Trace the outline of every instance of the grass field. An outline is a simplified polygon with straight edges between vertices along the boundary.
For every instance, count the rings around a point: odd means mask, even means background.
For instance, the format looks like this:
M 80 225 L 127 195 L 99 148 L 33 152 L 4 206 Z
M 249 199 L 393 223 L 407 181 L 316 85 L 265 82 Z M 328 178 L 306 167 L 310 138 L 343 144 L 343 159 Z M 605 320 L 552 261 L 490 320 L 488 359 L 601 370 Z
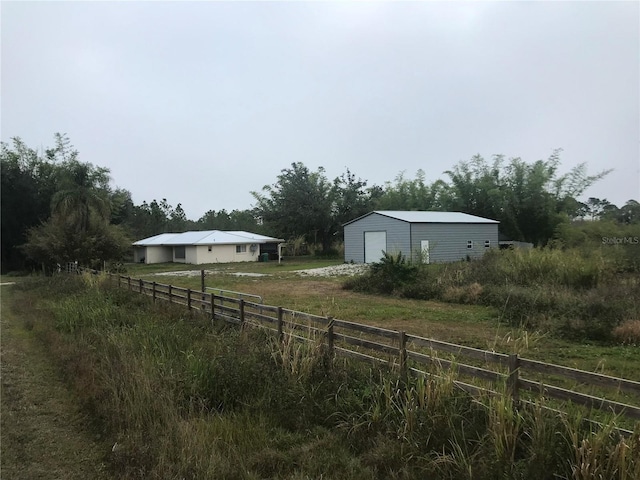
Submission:
M 453 376 L 442 371 L 439 376 L 399 382 L 397 372 L 326 355 L 321 345 L 301 344 L 284 338 L 281 342 L 257 329 L 237 329 L 221 322 L 213 324 L 198 312 L 113 288 L 106 277 L 87 274 L 80 276 L 62 275 L 53 279 L 35 278 L 17 284 L 9 303 L 13 321 L 21 333 L 41 341 L 40 353 L 30 364 L 32 376 L 43 382 L 37 391 L 57 399 L 56 378 L 63 379 L 75 404 L 60 405 L 47 414 L 78 430 L 66 449 L 68 429 L 60 431 L 59 425 L 33 420 L 43 439 L 57 434 L 62 444 L 51 449 L 60 465 L 92 457 L 91 433 L 110 472 L 120 479 L 325 479 L 455 479 L 492 480 L 496 478 L 528 480 L 603 478 L 625 480 L 636 479 L 640 473 L 640 430 L 625 440 L 611 430 L 618 420 L 609 417 L 603 429 L 592 429 L 581 422 L 581 411 L 567 407 L 568 417 L 534 406 L 515 409 L 508 396 L 473 398 L 453 386 Z M 351 311 L 350 303 L 377 309 L 372 296 L 352 296 L 339 288 L 339 279 L 316 279 L 280 278 L 280 289 L 288 284 L 293 296 L 308 291 L 323 298 L 335 291 L 343 312 Z M 25 463 L 3 443 L 3 472 L 20 472 Z M 416 307 L 415 302 L 386 304 L 387 298 L 380 298 L 381 306 L 399 317 Z M 47 467 L 54 478 L 80 478 L 82 469 L 66 475 L 53 460 Z M 31 464 L 42 465 L 38 455 L 50 454 L 23 439 L 20 444 L 31 448 Z M 19 425 L 3 422 L 3 438 L 19 438 Z M 482 325 L 494 320 L 471 314 L 461 323 Z M 3 337 L 3 348 L 19 346 L 18 336 Z M 67 422 L 65 413 L 81 411 L 81 421 Z M 45 473 L 30 476 L 28 471 L 18 478 L 48 478 Z M 432 324 L 445 324 L 450 312 L 446 312 Z M 42 406 L 34 405 L 33 412 L 42 415 Z M 87 471 L 84 478 L 100 478 Z M 471 337 L 483 338 L 479 330 Z M 504 339 L 505 348 L 514 344 Z
M 293 271 L 340 265 L 340 261 L 315 260 L 302 258 L 283 262 L 259 262 L 194 266 L 181 264 L 127 265 L 127 276 L 199 290 L 201 286 L 200 269 L 211 271 L 205 275 L 205 285 L 262 296 L 265 304 L 397 330 L 402 330 L 421 336 L 503 353 L 518 353 L 525 357 L 625 378 L 640 381 L 640 349 L 636 346 L 603 345 L 596 342 L 578 342 L 550 336 L 542 332 L 510 327 L 504 320 L 499 309 L 485 306 L 405 299 L 395 297 L 364 294 L 342 289 L 342 285 L 347 277 L 312 277 L 298 274 Z M 194 275 L 157 275 L 158 273 L 183 272 L 191 269 Z M 246 272 L 266 275 L 259 277 L 235 275 Z

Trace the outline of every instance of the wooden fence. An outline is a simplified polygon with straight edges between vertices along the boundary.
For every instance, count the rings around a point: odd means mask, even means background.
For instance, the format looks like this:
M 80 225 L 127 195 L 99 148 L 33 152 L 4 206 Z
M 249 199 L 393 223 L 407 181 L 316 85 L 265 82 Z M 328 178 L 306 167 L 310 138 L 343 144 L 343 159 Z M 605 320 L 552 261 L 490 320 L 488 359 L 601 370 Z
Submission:
M 456 376 L 455 385 L 473 395 L 498 395 L 497 386 L 503 384 L 515 402 L 529 403 L 537 397 L 566 401 L 592 409 L 616 414 L 636 422 L 640 421 L 640 382 L 600 374 L 523 358 L 516 354 L 510 355 L 468 347 L 412 335 L 403 331 L 396 331 L 247 301 L 242 298 L 235 298 L 113 274 L 119 287 L 150 296 L 154 301 L 161 300 L 186 306 L 189 310 L 198 310 L 212 318 L 238 324 L 269 329 L 280 336 L 289 335 L 298 340 L 308 342 L 325 342 L 331 353 L 397 368 L 402 378 L 406 379 L 408 375 L 436 375 L 444 370 L 455 370 Z M 604 395 L 617 398 L 617 400 L 606 399 Z M 632 432 L 620 429 L 627 434 Z

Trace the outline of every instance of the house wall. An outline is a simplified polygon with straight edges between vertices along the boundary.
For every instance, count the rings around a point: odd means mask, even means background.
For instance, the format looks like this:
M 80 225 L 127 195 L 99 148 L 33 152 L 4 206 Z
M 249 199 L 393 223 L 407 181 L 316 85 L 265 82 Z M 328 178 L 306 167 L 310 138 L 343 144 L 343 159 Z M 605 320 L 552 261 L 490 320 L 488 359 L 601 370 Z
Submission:
M 172 247 L 160 246 L 147 246 L 145 254 L 145 264 L 172 262 L 173 260 L 173 251 Z
M 390 254 L 396 254 L 400 252 L 407 254 L 411 251 L 410 236 L 410 224 L 405 222 L 375 213 L 344 226 L 345 262 L 365 263 L 365 254 L 364 233 L 368 231 L 384 231 L 388 234 L 386 240 L 387 243 L 385 251 Z
M 184 263 L 193 264 L 197 264 L 197 246 L 185 246 L 185 256 Z
M 213 245 L 209 253 L 209 246 L 203 245 L 199 245 L 195 247 L 196 251 L 194 263 L 198 264 L 213 263 L 249 262 L 258 260 L 259 248 L 252 252 L 250 248 L 250 244 L 246 244 L 246 252 L 236 253 L 236 245 Z
M 260 248 L 256 247 L 255 251 L 251 251 L 250 244 L 246 244 L 246 252 L 236 253 L 236 245 L 215 245 L 211 246 L 211 252 L 208 245 L 185 246 L 185 258 L 175 258 L 175 248 L 172 246 L 158 246 L 134 247 L 134 261 L 139 262 L 144 257 L 145 264 L 170 262 L 190 264 L 221 263 L 244 262 L 258 261 L 260 252 Z
M 479 258 L 489 249 L 485 247 L 485 241 L 489 241 L 490 248 L 498 248 L 498 224 L 486 224 L 464 223 L 457 224 L 439 223 L 416 223 L 411 225 L 411 245 L 412 259 L 418 260 L 419 256 L 421 240 L 429 240 L 429 261 L 433 263 L 458 261 L 468 258 Z M 468 248 L 468 241 L 472 241 L 473 248 Z

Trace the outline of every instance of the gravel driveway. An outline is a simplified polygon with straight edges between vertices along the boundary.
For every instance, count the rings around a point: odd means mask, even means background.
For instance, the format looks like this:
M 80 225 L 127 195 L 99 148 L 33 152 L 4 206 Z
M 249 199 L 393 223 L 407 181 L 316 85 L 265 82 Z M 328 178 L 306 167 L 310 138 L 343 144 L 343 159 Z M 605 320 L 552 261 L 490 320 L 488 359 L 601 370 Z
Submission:
M 343 276 L 352 276 L 364 273 L 368 270 L 369 266 L 364 264 L 351 264 L 345 263 L 345 264 L 309 269 L 291 271 L 302 276 L 318 276 L 322 277 Z M 162 272 L 153 274 L 160 276 L 200 276 L 200 270 L 186 270 L 182 271 Z M 208 275 L 223 273 L 239 276 L 268 276 L 268 274 L 253 273 L 247 272 L 229 272 L 218 270 L 205 270 L 205 274 Z
M 310 269 L 293 271 L 301 275 L 312 276 L 321 276 L 325 277 L 332 276 L 352 276 L 364 273 L 368 270 L 369 266 L 364 264 L 354 264 L 344 263 L 346 264 Z

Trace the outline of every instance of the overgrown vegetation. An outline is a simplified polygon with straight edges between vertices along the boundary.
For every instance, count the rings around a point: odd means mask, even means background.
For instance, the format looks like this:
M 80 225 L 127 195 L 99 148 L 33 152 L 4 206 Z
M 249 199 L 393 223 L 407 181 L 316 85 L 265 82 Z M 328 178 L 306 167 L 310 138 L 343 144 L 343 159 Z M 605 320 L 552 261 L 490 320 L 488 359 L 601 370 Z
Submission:
M 552 332 L 565 338 L 613 341 L 629 344 L 640 344 L 636 323 L 640 316 L 640 282 L 638 278 L 640 254 L 640 244 L 603 245 L 600 237 L 601 246 L 583 244 L 566 248 L 560 246 L 530 249 L 491 250 L 480 260 L 442 265 L 426 265 L 404 261 L 402 255 L 396 258 L 387 255 L 366 274 L 346 281 L 345 288 L 363 292 L 384 293 L 410 298 L 435 299 L 456 303 L 474 303 L 493 306 L 500 309 L 502 319 L 510 325 Z M 636 227 L 637 236 L 627 235 L 623 238 L 640 238 L 640 229 Z
M 537 405 L 516 410 L 507 397 L 476 400 L 454 387 L 452 374 L 434 371 L 438 376 L 411 380 L 407 385 L 398 381 L 396 372 L 372 370 L 362 365 L 329 358 L 321 343 L 301 344 L 286 336 L 281 342 L 259 331 L 212 326 L 206 318 L 165 303 L 154 305 L 145 297 L 110 288 L 102 276 L 39 279 L 22 285 L 15 295 L 21 312 L 32 319 L 32 327 L 48 345 L 53 358 L 62 366 L 80 399 L 96 420 L 95 428 L 113 440 L 108 460 L 118 478 L 192 478 L 251 479 L 356 478 L 514 479 L 589 478 L 631 479 L 640 477 L 640 429 L 631 438 L 621 438 L 614 432 L 615 418 L 605 430 L 588 428 L 572 416 L 562 417 Z

